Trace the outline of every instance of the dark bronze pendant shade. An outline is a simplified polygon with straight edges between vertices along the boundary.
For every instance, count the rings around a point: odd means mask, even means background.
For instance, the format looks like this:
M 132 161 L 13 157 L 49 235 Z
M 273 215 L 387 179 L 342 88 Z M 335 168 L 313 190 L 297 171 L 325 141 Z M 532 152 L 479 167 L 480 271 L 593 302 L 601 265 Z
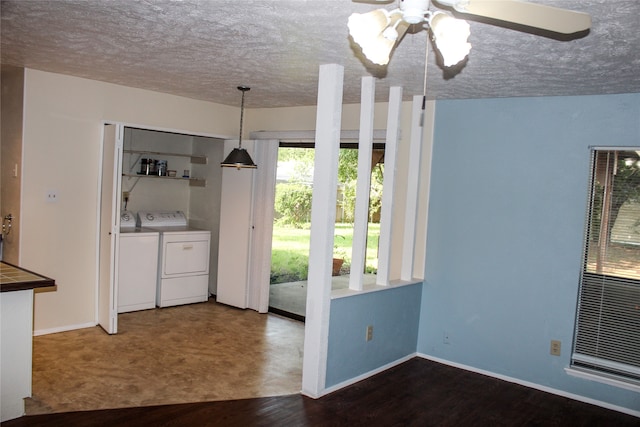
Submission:
M 246 91 L 250 90 L 250 88 L 245 86 L 239 86 L 236 88 L 242 92 L 241 113 L 240 122 L 239 147 L 233 149 L 229 155 L 224 160 L 221 164 L 222 167 L 234 167 L 238 169 L 245 168 L 257 168 L 257 165 L 254 163 L 246 149 L 242 148 L 243 119 L 244 109 L 244 96 Z
M 221 166 L 225 167 L 248 168 L 257 168 L 257 165 L 254 163 L 246 149 L 242 148 L 234 148 L 221 164 Z

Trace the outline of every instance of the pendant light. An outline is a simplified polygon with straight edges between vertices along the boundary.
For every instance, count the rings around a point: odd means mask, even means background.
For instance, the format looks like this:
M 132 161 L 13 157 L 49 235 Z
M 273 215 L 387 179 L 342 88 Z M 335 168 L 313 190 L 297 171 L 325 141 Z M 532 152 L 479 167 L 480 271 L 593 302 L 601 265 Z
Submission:
M 234 148 L 221 164 L 222 167 L 234 167 L 238 169 L 245 168 L 250 168 L 254 169 L 258 167 L 253 161 L 246 149 L 242 148 L 243 119 L 244 109 L 244 100 L 245 92 L 250 90 L 250 88 L 245 86 L 239 86 L 236 88 L 242 92 L 239 140 L 239 144 L 238 148 Z

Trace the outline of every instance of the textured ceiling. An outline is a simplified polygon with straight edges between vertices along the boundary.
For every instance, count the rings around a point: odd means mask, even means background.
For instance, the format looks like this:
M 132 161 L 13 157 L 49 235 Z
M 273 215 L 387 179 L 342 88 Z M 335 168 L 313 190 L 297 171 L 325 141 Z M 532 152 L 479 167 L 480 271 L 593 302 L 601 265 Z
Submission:
M 360 96 L 360 77 L 371 74 L 377 77 L 377 100 L 387 99 L 389 86 L 404 86 L 405 99 L 422 92 L 426 31 L 406 35 L 397 48 L 388 66 L 374 69 L 364 65 L 349 38 L 346 23 L 351 12 L 366 12 L 379 7 L 394 8 L 394 4 L 370 4 L 345 0 L 174 0 L 54 0 L 1 0 L 1 63 L 82 77 L 231 105 L 239 105 L 240 96 L 235 86 L 246 85 L 253 89 L 246 96 L 247 107 L 272 107 L 310 105 L 316 104 L 318 67 L 327 62 L 345 66 L 344 103 L 358 103 Z M 640 0 L 530 0 L 534 2 L 590 13 L 593 21 L 592 30 L 584 37 L 566 41 L 470 20 L 472 49 L 466 64 L 455 73 L 441 69 L 431 48 L 429 53 L 427 95 L 431 99 L 571 95 L 640 92 Z

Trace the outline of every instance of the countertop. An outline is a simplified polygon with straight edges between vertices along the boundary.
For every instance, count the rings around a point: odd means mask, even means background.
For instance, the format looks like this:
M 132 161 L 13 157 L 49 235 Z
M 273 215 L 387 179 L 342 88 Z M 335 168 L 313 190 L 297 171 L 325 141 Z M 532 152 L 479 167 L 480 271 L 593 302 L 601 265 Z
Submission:
M 37 273 L 16 266 L 0 260 L 0 292 L 20 291 L 38 288 L 51 287 L 55 286 L 55 280 L 41 275 Z

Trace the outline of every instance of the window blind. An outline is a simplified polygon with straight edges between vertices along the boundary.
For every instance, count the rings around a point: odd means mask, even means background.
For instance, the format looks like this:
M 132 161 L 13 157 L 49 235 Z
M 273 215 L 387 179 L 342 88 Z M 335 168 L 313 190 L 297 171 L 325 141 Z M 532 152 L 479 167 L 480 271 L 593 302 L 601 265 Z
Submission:
M 640 148 L 637 150 L 594 150 L 592 157 L 591 196 L 587 216 L 583 271 L 581 275 L 572 365 L 640 381 Z

